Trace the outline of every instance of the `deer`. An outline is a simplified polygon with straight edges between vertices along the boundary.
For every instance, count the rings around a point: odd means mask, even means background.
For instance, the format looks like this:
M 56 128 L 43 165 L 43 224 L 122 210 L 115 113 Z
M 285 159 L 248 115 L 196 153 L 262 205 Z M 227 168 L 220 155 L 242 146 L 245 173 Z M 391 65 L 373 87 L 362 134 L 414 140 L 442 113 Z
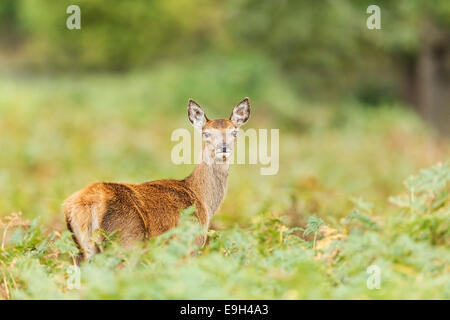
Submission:
M 210 226 L 211 220 L 226 196 L 230 160 L 238 131 L 249 119 L 250 113 L 250 100 L 246 97 L 234 107 L 229 119 L 208 119 L 202 107 L 192 99 L 188 100 L 188 118 L 195 130 L 200 130 L 202 138 L 202 145 L 200 158 L 193 171 L 189 176 L 182 180 L 168 179 L 152 181 L 139 184 L 108 182 L 96 182 L 74 193 L 64 201 L 62 206 L 68 230 L 72 233 L 73 240 L 79 249 L 77 263 L 88 260 L 100 251 L 99 240 L 97 236 L 99 230 L 107 233 L 118 232 L 121 246 L 130 246 L 137 241 L 153 238 L 177 226 L 182 210 L 194 206 L 196 219 L 207 231 Z M 203 247 L 207 239 L 206 233 L 198 237 L 196 241 L 199 247 Z

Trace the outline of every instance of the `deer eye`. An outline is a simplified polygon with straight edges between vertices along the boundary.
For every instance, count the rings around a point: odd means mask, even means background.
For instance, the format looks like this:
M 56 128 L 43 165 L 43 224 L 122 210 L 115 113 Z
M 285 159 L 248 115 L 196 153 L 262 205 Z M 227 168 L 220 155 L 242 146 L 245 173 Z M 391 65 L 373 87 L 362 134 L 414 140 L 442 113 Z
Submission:
M 210 133 L 206 132 L 203 132 L 203 136 L 206 138 L 209 138 L 210 137 Z
M 231 135 L 232 134 L 235 138 L 236 136 L 238 132 L 239 131 L 236 130 L 232 131 Z

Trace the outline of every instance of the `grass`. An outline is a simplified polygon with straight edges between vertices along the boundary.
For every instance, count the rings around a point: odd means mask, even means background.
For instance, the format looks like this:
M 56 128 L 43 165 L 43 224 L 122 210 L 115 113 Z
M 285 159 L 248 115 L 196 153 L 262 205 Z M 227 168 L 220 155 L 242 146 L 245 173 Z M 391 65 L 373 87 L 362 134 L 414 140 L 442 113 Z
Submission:
M 11 75 L 0 77 L 0 209 L 2 244 L 0 251 L 0 296 L 7 299 L 40 298 L 100 299 L 121 298 L 171 299 L 176 298 L 262 298 L 266 299 L 357 298 L 383 299 L 398 298 L 450 299 L 449 275 L 449 167 L 450 143 L 436 136 L 413 112 L 396 105 L 363 106 L 353 101 L 331 104 L 309 103 L 297 95 L 263 56 L 239 56 L 193 60 L 183 65 L 165 64 L 150 72 L 119 75 L 98 75 L 48 78 Z M 228 116 L 234 104 L 245 96 L 252 99 L 252 116 L 248 128 L 280 128 L 280 170 L 276 176 L 260 176 L 258 165 L 235 165 L 231 168 L 227 198 L 215 217 L 207 246 L 197 255 L 192 255 L 195 226 L 187 215 L 178 229 L 129 251 L 119 248 L 112 237 L 106 251 L 81 268 L 81 287 L 73 290 L 75 248 L 65 228 L 60 206 L 64 199 L 79 188 L 97 180 L 139 182 L 162 178 L 183 178 L 193 169 L 190 165 L 175 166 L 170 159 L 170 152 L 175 143 L 170 141 L 170 133 L 176 128 L 190 128 L 185 113 L 187 98 L 191 97 L 202 104 L 210 118 Z M 369 290 L 366 285 L 369 265 L 378 265 L 381 271 L 381 289 Z M 421 172 L 420 168 L 430 167 L 439 162 L 443 164 Z

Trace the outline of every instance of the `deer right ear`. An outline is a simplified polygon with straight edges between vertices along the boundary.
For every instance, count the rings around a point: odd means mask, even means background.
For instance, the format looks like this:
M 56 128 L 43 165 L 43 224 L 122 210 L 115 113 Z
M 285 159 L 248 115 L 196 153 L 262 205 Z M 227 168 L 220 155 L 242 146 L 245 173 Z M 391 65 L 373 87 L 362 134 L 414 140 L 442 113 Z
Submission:
M 230 117 L 230 119 L 233 123 L 238 128 L 247 122 L 249 118 L 250 114 L 250 103 L 248 98 L 244 98 L 239 104 L 235 106 Z
M 188 116 L 189 120 L 193 125 L 195 127 L 201 130 L 205 125 L 208 120 L 206 116 L 204 111 L 198 103 L 191 99 L 189 99 L 188 104 Z

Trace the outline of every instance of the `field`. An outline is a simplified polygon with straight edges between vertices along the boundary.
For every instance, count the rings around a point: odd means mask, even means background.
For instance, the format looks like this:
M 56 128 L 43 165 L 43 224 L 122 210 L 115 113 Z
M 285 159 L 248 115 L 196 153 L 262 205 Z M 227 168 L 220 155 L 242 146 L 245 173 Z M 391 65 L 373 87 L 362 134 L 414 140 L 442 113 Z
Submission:
M 50 77 L 2 74 L 0 80 L 0 297 L 4 299 L 212 299 L 450 299 L 450 162 L 450 142 L 434 133 L 411 109 L 393 103 L 369 106 L 350 100 L 326 104 L 309 102 L 296 92 L 266 58 L 259 56 L 226 57 L 208 55 L 181 65 L 165 63 L 147 72 Z M 163 178 L 184 178 L 193 169 L 193 165 L 174 165 L 171 161 L 171 132 L 178 128 L 192 129 L 186 115 L 187 98 L 192 97 L 203 105 L 209 118 L 228 117 L 233 105 L 248 95 L 252 102 L 252 115 L 247 128 L 276 128 L 280 130 L 280 162 L 278 175 L 260 176 L 260 165 L 235 165 L 231 166 L 227 197 L 213 221 L 208 244 L 196 254 L 193 239 L 198 229 L 186 213 L 178 228 L 131 251 L 120 248 L 112 235 L 104 252 L 78 270 L 74 268 L 75 247 L 65 226 L 61 210 L 61 202 L 73 192 L 94 181 L 120 181 L 137 183 Z M 375 266 L 380 276 L 379 289 L 371 287 L 373 273 L 369 266 Z

